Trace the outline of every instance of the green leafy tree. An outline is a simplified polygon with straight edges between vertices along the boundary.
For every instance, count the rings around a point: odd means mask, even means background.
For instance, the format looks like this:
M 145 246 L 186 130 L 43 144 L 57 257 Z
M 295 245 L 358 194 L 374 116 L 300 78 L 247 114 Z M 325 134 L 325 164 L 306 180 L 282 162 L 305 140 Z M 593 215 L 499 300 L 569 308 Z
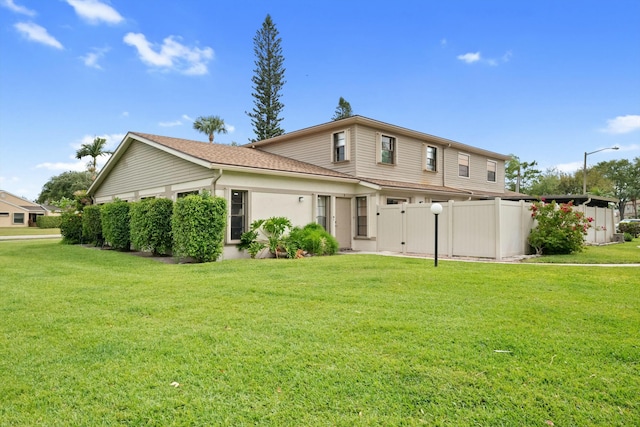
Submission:
M 92 174 L 92 180 L 97 176 L 97 158 L 104 155 L 112 154 L 112 152 L 104 149 L 107 141 L 104 138 L 96 137 L 91 144 L 82 144 L 80 148 L 76 152 L 76 158 L 81 159 L 85 157 L 91 157 L 92 160 L 88 163 L 87 167 L 88 171 Z
M 594 168 L 610 181 L 612 185 L 612 196 L 619 199 L 618 207 L 621 219 L 624 219 L 624 212 L 626 203 L 639 197 L 640 185 L 637 181 L 640 181 L 640 158 L 636 158 L 634 164 L 627 159 L 607 161 L 598 163 Z
M 331 120 L 335 121 L 353 116 L 352 108 L 349 102 L 342 97 L 340 97 L 339 100 L 338 105 L 336 108 L 334 115 Z
M 281 135 L 285 132 L 279 125 L 283 119 L 280 115 L 285 105 L 280 101 L 282 89 L 285 83 L 284 76 L 285 70 L 280 37 L 277 28 L 268 14 L 261 27 L 253 38 L 255 58 L 254 63 L 256 67 L 252 79 L 253 87 L 254 107 L 251 112 L 246 113 L 251 119 L 257 141 Z
M 204 134 L 208 135 L 209 141 L 212 144 L 214 140 L 214 134 L 217 133 L 227 134 L 227 129 L 223 119 L 218 116 L 200 116 L 194 121 L 193 126 L 194 129 Z
M 507 189 L 522 193 L 528 193 L 540 177 L 542 173 L 534 167 L 538 165 L 536 161 L 528 162 L 522 162 L 517 155 L 511 155 L 511 159 L 507 161 L 505 171 L 506 183 Z
M 91 172 L 87 171 L 79 172 L 69 171 L 53 177 L 44 185 L 36 201 L 41 204 L 48 203 L 53 204 L 64 199 L 74 200 L 74 192 L 81 190 L 87 190 L 93 181 Z
M 583 213 L 574 210 L 572 202 L 559 205 L 554 201 L 550 203 L 534 202 L 530 208 L 532 217 L 537 223 L 536 227 L 531 230 L 528 240 L 530 245 L 535 249 L 537 254 L 567 254 L 581 251 L 584 247 L 584 238 L 594 219 L 585 217 Z

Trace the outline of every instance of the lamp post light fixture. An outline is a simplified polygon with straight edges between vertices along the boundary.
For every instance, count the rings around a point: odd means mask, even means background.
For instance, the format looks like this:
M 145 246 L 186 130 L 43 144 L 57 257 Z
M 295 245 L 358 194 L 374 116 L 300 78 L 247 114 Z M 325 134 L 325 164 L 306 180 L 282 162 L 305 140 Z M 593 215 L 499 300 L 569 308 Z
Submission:
M 587 156 L 601 151 L 608 150 L 617 150 L 619 149 L 618 145 L 613 147 L 604 148 L 590 152 L 585 152 L 584 154 L 583 175 L 583 195 L 587 194 L 586 188 L 587 184 Z
M 442 213 L 443 209 L 442 205 L 438 203 L 433 203 L 430 208 L 431 212 L 435 215 L 435 234 L 434 232 L 435 240 L 435 244 L 434 263 L 434 267 L 438 267 L 438 216 Z

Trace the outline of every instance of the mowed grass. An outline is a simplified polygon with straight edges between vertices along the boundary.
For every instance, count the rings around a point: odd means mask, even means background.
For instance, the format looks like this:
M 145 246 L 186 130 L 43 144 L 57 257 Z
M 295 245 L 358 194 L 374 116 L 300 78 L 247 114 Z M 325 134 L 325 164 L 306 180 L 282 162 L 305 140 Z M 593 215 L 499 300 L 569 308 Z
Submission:
M 629 242 L 599 246 L 588 246 L 581 252 L 564 255 L 547 255 L 528 259 L 523 262 L 538 263 L 593 264 L 640 264 L 640 238 L 636 238 Z
M 64 245 L 51 241 L 0 242 L 0 425 L 18 426 L 117 425 L 180 426 L 184 425 L 371 426 L 387 425 L 580 426 L 624 426 L 640 424 L 640 268 L 576 267 L 442 261 L 436 269 L 431 260 L 363 255 L 348 255 L 290 260 L 239 260 L 205 264 L 169 265 L 124 253 Z
M 21 236 L 25 235 L 29 236 L 42 235 L 49 235 L 60 234 L 60 228 L 55 228 L 43 229 L 36 227 L 0 227 L 0 236 Z

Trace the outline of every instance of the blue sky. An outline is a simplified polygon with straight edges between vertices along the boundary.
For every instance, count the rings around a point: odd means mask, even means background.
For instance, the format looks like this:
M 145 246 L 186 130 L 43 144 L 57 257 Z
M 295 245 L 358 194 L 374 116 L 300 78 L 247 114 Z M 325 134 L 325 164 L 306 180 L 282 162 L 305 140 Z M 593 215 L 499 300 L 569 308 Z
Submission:
M 87 161 L 73 158 L 79 146 L 97 136 L 106 137 L 112 150 L 129 130 L 206 141 L 206 137 L 192 129 L 192 121 L 200 115 L 219 115 L 226 121 L 230 133 L 216 136 L 216 142 L 245 144 L 254 134 L 246 112 L 253 107 L 251 80 L 254 68 L 253 37 L 269 12 L 282 36 L 287 81 L 283 90 L 283 129 L 292 131 L 329 121 L 341 96 L 348 100 L 357 114 L 504 154 L 515 154 L 525 161 L 538 161 L 540 167 L 572 171 L 581 168 L 584 152 L 619 145 L 619 151 L 605 151 L 589 156 L 589 162 L 640 157 L 640 0 L 567 1 L 459 0 L 372 1 L 240 0 L 224 2 L 188 0 L 0 0 L 0 188 L 34 200 L 50 177 L 67 170 L 83 170 Z

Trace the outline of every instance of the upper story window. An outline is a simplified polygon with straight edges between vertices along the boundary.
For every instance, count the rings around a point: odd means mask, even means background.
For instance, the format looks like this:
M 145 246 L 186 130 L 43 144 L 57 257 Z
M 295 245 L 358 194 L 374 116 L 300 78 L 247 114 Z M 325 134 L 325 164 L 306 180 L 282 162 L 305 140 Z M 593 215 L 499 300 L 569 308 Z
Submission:
M 437 148 L 432 146 L 425 146 L 425 170 L 430 171 L 437 171 Z
M 497 164 L 495 161 L 487 160 L 487 181 L 492 182 L 496 182 Z
M 380 162 L 386 164 L 396 164 L 396 139 L 397 138 L 385 135 L 381 135 L 380 152 Z
M 458 175 L 460 177 L 467 177 L 467 178 L 471 175 L 469 174 L 470 168 L 470 156 L 467 154 L 459 153 L 458 156 L 458 170 L 459 168 Z
M 347 155 L 346 138 L 346 134 L 347 133 L 344 131 L 333 133 L 333 162 L 339 162 L 348 160 Z

